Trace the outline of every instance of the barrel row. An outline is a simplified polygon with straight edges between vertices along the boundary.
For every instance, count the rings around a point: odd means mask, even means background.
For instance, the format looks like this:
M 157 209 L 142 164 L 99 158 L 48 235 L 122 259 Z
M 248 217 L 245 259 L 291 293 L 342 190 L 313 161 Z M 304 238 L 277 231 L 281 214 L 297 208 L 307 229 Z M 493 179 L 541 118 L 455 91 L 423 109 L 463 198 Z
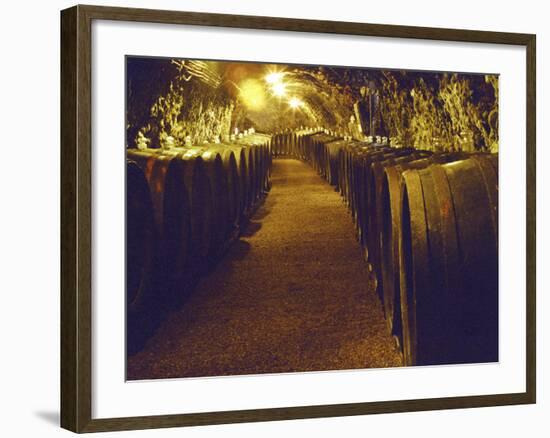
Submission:
M 227 144 L 211 144 L 188 148 L 127 150 L 127 195 L 126 206 L 127 228 L 127 300 L 129 331 L 144 331 L 141 325 L 187 297 L 198 279 L 215 263 L 238 236 L 241 229 L 270 188 L 271 153 L 269 136 L 254 134 Z
M 383 304 L 387 325 L 402 351 L 406 365 L 414 365 L 489 362 L 498 360 L 498 154 L 440 153 L 348 140 L 317 132 L 297 132 L 286 136 L 290 156 L 306 161 L 324 178 L 340 192 L 351 213 L 361 247 L 376 276 L 377 292 Z
M 309 137 L 315 134 L 325 132 L 315 129 L 304 129 L 306 130 L 288 131 L 273 134 L 271 144 L 272 157 L 286 157 L 295 158 L 303 160 L 312 160 L 314 157 L 311 145 L 307 141 Z
M 385 308 L 393 307 L 394 311 L 387 311 L 387 318 L 392 321 L 392 332 L 401 338 L 405 364 L 446 364 L 492 362 L 498 362 L 498 155 L 475 154 L 469 157 L 445 163 L 433 163 L 424 167 L 406 169 L 393 193 L 389 189 L 384 195 L 390 204 L 392 197 L 398 196 L 397 208 L 386 210 L 386 215 L 395 216 L 396 226 L 382 234 L 382 252 L 389 261 L 383 266 L 384 276 Z

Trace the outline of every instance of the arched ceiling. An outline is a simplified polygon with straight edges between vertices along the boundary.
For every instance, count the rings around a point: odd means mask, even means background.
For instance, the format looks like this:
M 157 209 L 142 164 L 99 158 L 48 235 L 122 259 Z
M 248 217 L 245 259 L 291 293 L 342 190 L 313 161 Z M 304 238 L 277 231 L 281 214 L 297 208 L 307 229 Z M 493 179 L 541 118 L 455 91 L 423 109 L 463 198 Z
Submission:
M 176 142 L 198 143 L 229 135 L 236 128 L 242 131 L 252 127 L 258 131 L 269 133 L 302 127 L 321 127 L 355 137 L 371 134 L 390 136 L 395 143 L 419 147 L 448 149 L 458 142 L 469 142 L 474 149 L 498 149 L 498 75 L 456 74 L 322 66 L 262 64 L 254 63 L 144 58 L 128 58 L 127 71 L 128 145 L 132 146 L 139 131 L 153 143 L 162 143 L 169 136 Z

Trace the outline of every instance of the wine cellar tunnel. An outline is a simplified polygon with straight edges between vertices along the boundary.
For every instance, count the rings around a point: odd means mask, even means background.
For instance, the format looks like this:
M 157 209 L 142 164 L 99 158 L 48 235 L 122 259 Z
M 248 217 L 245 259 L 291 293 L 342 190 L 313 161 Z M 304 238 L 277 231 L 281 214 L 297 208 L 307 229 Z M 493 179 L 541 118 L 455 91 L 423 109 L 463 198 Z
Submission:
M 141 58 L 127 58 L 127 210 L 127 378 L 140 379 L 394 367 L 399 366 L 491 362 L 498 360 L 498 75 L 437 73 Z

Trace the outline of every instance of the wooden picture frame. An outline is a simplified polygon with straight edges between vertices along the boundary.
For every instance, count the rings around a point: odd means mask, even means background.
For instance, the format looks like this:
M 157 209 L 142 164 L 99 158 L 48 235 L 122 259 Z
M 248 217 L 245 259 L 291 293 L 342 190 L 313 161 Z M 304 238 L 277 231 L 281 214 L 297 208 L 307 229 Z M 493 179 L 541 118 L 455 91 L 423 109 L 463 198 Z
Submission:
M 61 11 L 61 426 L 75 432 L 89 432 L 199 425 L 341 416 L 535 403 L 536 397 L 536 201 L 536 35 L 525 34 L 340 22 L 265 17 L 88 6 L 78 6 Z M 92 290 L 91 286 L 92 202 L 91 110 L 92 106 L 91 74 L 92 70 L 91 25 L 93 20 L 107 20 L 288 31 L 461 42 L 469 42 L 524 46 L 526 50 L 526 106 L 527 184 L 526 311 L 526 391 L 519 393 L 325 405 L 168 415 L 97 419 L 92 419 Z

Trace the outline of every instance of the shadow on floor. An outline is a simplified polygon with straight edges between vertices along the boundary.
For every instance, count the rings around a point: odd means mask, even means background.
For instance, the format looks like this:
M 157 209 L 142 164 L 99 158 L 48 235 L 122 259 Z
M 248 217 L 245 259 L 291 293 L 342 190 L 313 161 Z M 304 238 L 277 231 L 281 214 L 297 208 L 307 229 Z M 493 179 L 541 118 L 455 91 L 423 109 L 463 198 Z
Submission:
M 246 227 L 241 234 L 242 237 L 251 237 L 262 228 L 262 223 L 260 222 L 250 221 L 247 225 Z
M 60 423 L 60 415 L 58 411 L 37 411 L 39 412 L 35 412 L 36 418 L 37 417 L 47 423 L 54 426 L 59 427 Z
M 241 260 L 245 258 L 250 251 L 251 247 L 250 243 L 246 241 L 240 239 L 233 243 L 233 244 L 229 251 L 231 258 L 237 260 Z
M 212 261 L 206 269 L 206 273 L 201 276 L 192 275 L 184 279 L 180 284 L 176 284 L 172 286 L 167 299 L 161 304 L 157 306 L 148 306 L 146 314 L 140 319 L 139 328 L 130 330 L 134 335 L 127 337 L 127 355 L 131 356 L 143 350 L 148 340 L 155 335 L 160 326 L 168 317 L 172 312 L 178 312 L 181 308 L 185 306 L 190 297 L 195 293 L 197 286 L 203 278 L 211 274 L 218 269 L 223 269 L 227 271 L 228 275 L 232 270 L 232 261 L 237 262 L 242 260 L 247 256 L 251 249 L 250 243 L 239 238 L 234 241 L 218 259 Z M 252 237 L 262 226 L 261 222 L 249 221 L 241 235 L 243 237 Z M 157 289 L 161 291 L 165 284 Z M 225 264 L 220 263 L 224 260 L 226 260 Z M 157 292 L 165 294 L 167 292 Z
M 257 210 L 253 216 L 252 220 L 262 220 L 268 216 L 271 212 L 276 203 L 272 194 L 270 194 L 269 205 L 269 209 L 265 203 Z

